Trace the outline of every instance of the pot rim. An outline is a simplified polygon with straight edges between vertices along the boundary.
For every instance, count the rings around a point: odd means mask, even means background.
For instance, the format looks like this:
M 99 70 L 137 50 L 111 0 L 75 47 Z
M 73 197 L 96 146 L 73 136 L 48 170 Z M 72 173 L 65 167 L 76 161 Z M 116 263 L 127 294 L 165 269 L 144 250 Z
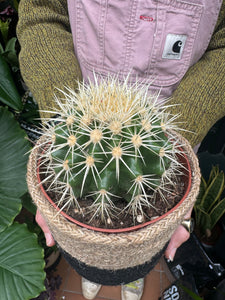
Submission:
M 179 207 L 185 200 L 187 197 L 191 189 L 192 182 L 192 178 L 191 167 L 187 156 L 184 152 L 182 148 L 181 147 L 182 153 L 183 154 L 179 155 L 180 159 L 185 166 L 185 174 L 182 175 L 187 178 L 187 186 L 184 194 L 180 201 L 168 211 L 164 214 L 152 220 L 136 225 L 130 227 L 115 229 L 111 229 L 96 227 L 78 221 L 67 214 L 61 209 L 60 209 L 47 193 L 42 184 L 41 181 L 39 169 L 40 169 L 41 157 L 38 161 L 37 166 L 37 176 L 38 184 L 42 192 L 45 197 L 58 212 L 65 218 L 71 222 L 81 227 L 94 231 L 105 233 L 124 233 L 138 230 L 152 224 L 157 222 L 166 217 Z

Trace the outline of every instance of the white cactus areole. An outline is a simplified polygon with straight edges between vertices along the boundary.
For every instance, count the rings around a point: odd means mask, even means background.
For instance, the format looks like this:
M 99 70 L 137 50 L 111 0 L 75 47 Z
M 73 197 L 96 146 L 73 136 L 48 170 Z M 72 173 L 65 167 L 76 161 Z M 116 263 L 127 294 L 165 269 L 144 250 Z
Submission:
M 58 109 L 49 113 L 56 117 L 46 120 L 44 127 L 44 133 L 47 138 L 46 142 L 48 146 L 42 154 L 42 163 L 47 165 L 48 176 L 43 181 L 52 180 L 49 189 L 57 189 L 61 194 L 57 204 L 63 208 L 72 205 L 80 210 L 79 199 L 92 199 L 92 203 L 89 208 L 91 215 L 90 219 L 101 218 L 103 222 L 109 222 L 112 216 L 119 213 L 117 203 L 122 199 L 127 203 L 124 209 L 135 218 L 141 218 L 144 214 L 144 207 L 154 207 L 157 193 L 162 193 L 172 181 L 172 176 L 176 173 L 180 173 L 180 164 L 177 159 L 177 155 L 180 151 L 180 144 L 170 132 L 171 129 L 176 129 L 175 121 L 176 117 L 170 115 L 167 111 L 169 105 L 158 103 L 158 96 L 149 95 L 149 87 L 138 84 L 128 84 L 128 77 L 121 83 L 116 76 L 99 80 L 95 75 L 95 82 L 80 83 L 76 92 L 68 89 L 68 93 L 63 92 L 63 100 L 56 98 Z

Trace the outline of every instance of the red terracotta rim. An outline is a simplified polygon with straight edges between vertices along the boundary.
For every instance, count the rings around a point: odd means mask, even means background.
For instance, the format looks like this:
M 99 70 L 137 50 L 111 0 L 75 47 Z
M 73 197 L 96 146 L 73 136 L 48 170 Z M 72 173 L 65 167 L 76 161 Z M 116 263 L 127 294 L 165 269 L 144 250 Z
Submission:
M 39 159 L 37 169 L 37 177 L 39 185 L 40 188 L 45 197 L 53 206 L 60 214 L 73 223 L 74 223 L 79 226 L 82 227 L 95 231 L 107 233 L 118 233 L 129 232 L 134 231 L 147 226 L 156 222 L 164 218 L 170 214 L 175 210 L 183 203 L 187 196 L 191 188 L 191 169 L 190 164 L 187 157 L 183 152 L 181 156 L 180 154 L 180 160 L 184 166 L 186 168 L 185 173 L 183 176 L 187 177 L 187 186 L 186 191 L 181 200 L 172 208 L 166 213 L 153 220 L 144 223 L 129 227 L 125 228 L 117 229 L 109 229 L 97 227 L 94 227 L 78 221 L 74 219 L 61 210 L 49 196 L 41 183 L 40 175 L 39 173 L 40 163 L 41 159 Z

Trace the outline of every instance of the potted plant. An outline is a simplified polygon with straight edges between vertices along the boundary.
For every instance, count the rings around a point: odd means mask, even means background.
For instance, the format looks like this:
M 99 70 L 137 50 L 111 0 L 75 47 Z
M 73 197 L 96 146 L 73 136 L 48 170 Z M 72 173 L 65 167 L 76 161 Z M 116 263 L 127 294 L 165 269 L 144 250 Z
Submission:
M 66 258 L 81 275 L 92 281 L 107 285 L 114 285 L 130 282 L 146 275 L 154 266 L 165 249 L 172 234 L 193 204 L 197 195 L 200 182 L 200 176 L 197 159 L 187 141 L 174 131 L 174 117 L 167 112 L 167 105 L 162 106 L 157 96 L 148 96 L 148 87 L 142 87 L 138 84 L 128 85 L 128 76 L 122 84 L 116 77 L 96 78 L 94 83 L 80 83 L 76 93 L 70 90 L 64 94 L 65 99 L 56 99 L 59 109 L 51 112 L 53 118 L 47 119 L 43 128 L 44 134 L 31 152 L 28 166 L 27 181 L 31 196 L 50 227 L 54 237 Z
M 224 248 L 225 238 L 224 227 L 221 219 L 225 212 L 225 200 L 222 195 L 225 187 L 224 184 L 224 172 L 220 170 L 218 166 L 213 166 L 210 173 L 207 182 L 202 175 L 200 189 L 193 211 L 193 217 L 195 221 L 195 229 L 189 240 L 180 247 L 177 251 L 174 261 L 168 263 L 169 268 L 176 279 L 185 281 L 187 275 L 192 276 L 197 286 L 198 291 L 203 291 L 207 286 L 207 289 L 212 290 L 215 288 L 224 276 L 225 272 L 225 263 Z M 189 253 L 192 253 L 191 259 Z M 189 278 L 186 282 L 190 282 Z M 199 267 L 196 269 L 196 264 Z
M 225 212 L 225 197 L 223 200 L 221 196 L 225 188 L 224 174 L 223 171 L 220 171 L 218 166 L 213 166 L 211 171 L 207 183 L 202 175 L 201 180 L 200 191 L 198 195 L 197 200 L 194 206 L 194 215 L 196 227 L 196 233 L 201 241 L 206 245 L 213 244 L 220 236 L 222 232 L 222 228 L 219 225 L 219 221 Z
M 201 292 L 206 289 L 213 291 L 224 277 L 225 271 L 225 259 L 224 250 L 225 240 L 224 223 L 225 217 L 223 205 L 224 193 L 225 149 L 224 129 L 225 123 L 225 118 L 223 117 L 211 128 L 201 144 L 197 155 L 198 157 L 202 176 L 201 181 L 200 191 L 196 201 L 192 215 L 195 221 L 195 229 L 189 240 L 180 247 L 177 251 L 173 262 L 166 262 L 169 268 L 174 277 L 178 280 L 185 280 L 187 274 L 193 276 L 198 291 Z M 215 215 L 212 218 L 214 224 L 216 223 L 215 229 L 212 229 L 211 219 L 208 215 L 207 211 Z M 221 206 L 221 210 L 216 208 L 217 205 Z M 214 203 L 210 210 L 209 209 L 212 203 Z M 185 281 L 189 283 L 189 279 Z M 191 258 L 189 253 L 192 253 Z M 206 237 L 211 234 L 209 238 Z

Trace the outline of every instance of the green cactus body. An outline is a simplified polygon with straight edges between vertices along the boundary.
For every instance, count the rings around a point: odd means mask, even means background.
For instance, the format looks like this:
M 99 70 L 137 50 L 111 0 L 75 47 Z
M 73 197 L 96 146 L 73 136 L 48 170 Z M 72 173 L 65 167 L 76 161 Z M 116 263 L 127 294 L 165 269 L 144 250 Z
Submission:
M 109 78 L 97 84 L 80 84 L 78 93 L 71 92 L 65 95 L 67 99 L 63 102 L 57 100 L 60 108 L 55 114 L 59 115 L 55 126 L 53 121 L 47 126 L 45 132 L 51 142 L 51 146 L 43 155 L 50 160 L 49 165 L 55 182 L 72 190 L 71 197 L 69 202 L 79 206 L 79 199 L 89 197 L 93 200 L 93 209 L 101 211 L 101 217 L 104 221 L 116 210 L 114 202 L 122 198 L 127 201 L 127 210 L 133 213 L 143 214 L 142 206 L 152 206 L 154 201 L 154 195 L 157 190 L 164 189 L 165 181 L 161 179 L 169 177 L 179 165 L 175 163 L 179 145 L 171 141 L 170 135 L 166 130 L 172 128 L 170 120 L 165 124 L 164 120 L 169 118 L 164 112 L 165 108 L 157 105 L 147 93 L 147 88 L 144 89 L 136 86 L 128 86 L 126 81 L 121 84 L 116 78 Z

